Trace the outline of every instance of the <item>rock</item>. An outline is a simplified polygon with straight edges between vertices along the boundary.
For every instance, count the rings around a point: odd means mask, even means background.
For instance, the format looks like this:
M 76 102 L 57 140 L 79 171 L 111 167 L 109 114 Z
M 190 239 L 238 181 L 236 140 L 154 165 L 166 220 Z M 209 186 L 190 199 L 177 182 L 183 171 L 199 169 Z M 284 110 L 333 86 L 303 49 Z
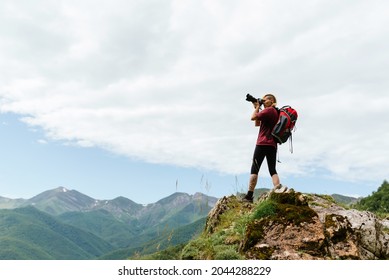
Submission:
M 342 216 L 345 224 L 343 231 L 347 231 L 352 234 L 355 243 L 358 249 L 358 256 L 355 258 L 364 259 L 384 259 L 389 257 L 389 236 L 384 230 L 385 226 L 385 222 L 377 218 L 377 216 L 370 212 L 366 211 L 360 211 L 353 209 L 347 210 L 318 196 L 312 196 L 311 206 L 318 214 L 323 224 L 328 226 L 329 217 L 330 218 L 338 217 L 338 221 Z M 327 231 L 330 233 L 333 229 L 329 228 Z M 350 241 L 351 237 L 350 235 L 346 240 Z M 341 228 L 341 225 L 336 225 Z M 342 230 L 338 230 L 339 233 Z
M 220 217 L 227 211 L 232 208 L 244 208 L 248 211 L 250 211 L 252 207 L 251 208 L 251 204 L 247 203 L 239 203 L 239 202 L 235 196 L 232 196 L 228 197 L 224 196 L 224 197 L 218 200 L 215 205 L 213 209 L 209 212 L 206 223 L 206 231 L 209 233 L 213 233 L 220 222 Z
M 262 195 L 256 203 L 252 204 L 239 202 L 234 196 L 224 197 L 217 202 L 214 208 L 209 214 L 206 225 L 204 238 L 212 239 L 215 232 L 231 232 L 221 246 L 235 246 L 238 253 L 248 259 L 306 260 L 324 259 L 389 259 L 389 237 L 388 233 L 389 219 L 382 220 L 370 212 L 344 208 L 338 205 L 330 197 L 302 194 L 291 189 L 284 192 L 270 192 Z M 243 233 L 243 238 L 239 239 L 240 235 L 231 233 L 238 222 L 240 216 L 245 217 L 246 224 Z M 223 215 L 234 216 L 230 213 L 237 213 L 231 222 Z

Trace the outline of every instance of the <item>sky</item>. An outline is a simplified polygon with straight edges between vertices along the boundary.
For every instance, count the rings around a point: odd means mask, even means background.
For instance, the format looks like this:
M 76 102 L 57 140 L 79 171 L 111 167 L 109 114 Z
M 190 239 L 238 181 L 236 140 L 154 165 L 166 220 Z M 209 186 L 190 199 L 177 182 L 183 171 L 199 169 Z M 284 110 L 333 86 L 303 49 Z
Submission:
M 192 194 L 199 192 L 218 197 L 246 190 L 258 130 L 250 120 L 253 108 L 245 99 L 247 92 L 258 97 L 271 92 L 278 98 L 278 106 L 291 105 L 300 113 L 293 137 L 293 154 L 289 150 L 289 143 L 280 145 L 277 169 L 282 183 L 301 192 L 366 196 L 374 192 L 389 175 L 389 134 L 387 109 L 389 105 L 389 19 L 387 15 L 389 2 L 360 0 L 347 1 L 319 0 L 284 1 L 278 0 L 235 1 L 167 0 L 157 1 L 97 0 L 35 1 L 1 0 L 0 8 L 0 196 L 11 198 L 30 198 L 44 191 L 61 186 L 79 191 L 96 199 L 112 199 L 121 195 L 139 203 L 152 203 L 177 191 Z M 264 163 L 257 188 L 272 188 L 271 180 Z

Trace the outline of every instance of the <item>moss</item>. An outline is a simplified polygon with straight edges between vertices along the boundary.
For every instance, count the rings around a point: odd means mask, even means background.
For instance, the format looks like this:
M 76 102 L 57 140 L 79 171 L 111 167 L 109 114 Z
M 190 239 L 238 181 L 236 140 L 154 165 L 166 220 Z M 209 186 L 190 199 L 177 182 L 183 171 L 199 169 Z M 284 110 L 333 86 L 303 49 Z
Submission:
M 251 214 L 252 219 L 260 219 L 269 217 L 272 220 L 279 223 L 293 223 L 297 225 L 303 222 L 312 222 L 312 219 L 317 216 L 316 212 L 309 207 L 307 201 L 301 194 L 297 192 L 292 191 L 287 193 L 270 193 L 269 199 L 264 201 L 255 207 L 252 216 Z
M 250 249 L 246 252 L 247 257 L 251 259 L 266 260 L 267 260 L 271 259 L 273 252 L 274 254 L 275 249 L 274 247 L 266 246 L 262 247 L 254 247 Z
M 283 225 L 284 229 L 289 223 L 290 224 L 298 225 L 305 222 L 310 224 L 315 216 L 316 218 L 318 214 L 308 207 L 299 207 L 292 205 L 274 204 L 275 208 L 275 215 L 270 215 L 259 220 L 255 220 L 247 225 L 245 238 L 241 250 L 245 251 L 252 247 L 264 239 L 264 233 L 267 227 L 271 225 L 278 224 Z M 309 247 L 308 245 L 307 251 Z
M 317 214 L 314 210 L 307 206 L 297 206 L 294 204 L 289 204 L 277 203 L 273 201 L 265 201 L 255 209 L 252 218 L 255 219 L 267 218 L 272 221 L 281 224 L 293 224 L 298 225 L 305 222 L 307 223 L 311 223 L 314 217 L 317 217 Z M 289 199 L 291 197 L 285 196 L 283 197 L 287 199 L 281 199 L 284 201 Z M 283 196 L 278 196 L 279 199 Z
M 312 223 L 314 218 L 317 217 L 317 213 L 307 206 L 307 202 L 301 198 L 299 193 L 292 192 L 288 193 L 271 193 L 269 199 L 256 206 L 251 217 L 251 221 L 247 224 L 245 236 L 240 249 L 241 252 L 248 251 L 248 254 L 258 259 L 269 259 L 274 250 L 266 246 L 262 248 L 256 248 L 255 245 L 260 243 L 264 239 L 267 228 L 276 225 L 280 225 L 285 229 L 288 224 L 299 225 L 302 223 Z M 319 255 L 319 251 L 323 251 L 323 244 L 318 245 L 317 243 L 313 244 L 307 243 L 304 249 L 308 252 L 312 252 L 316 255 Z
M 277 207 L 277 219 L 279 223 L 283 223 L 299 225 L 302 223 L 309 223 L 313 222 L 313 217 L 317 217 L 317 213 L 313 210 L 310 208 L 306 206 L 301 207 L 301 206 L 290 205 L 284 204 L 278 204 Z
M 333 231 L 332 236 L 329 235 L 327 230 L 326 229 L 326 234 L 327 238 L 330 238 L 331 242 L 335 244 L 342 241 L 346 240 L 349 232 L 352 229 L 349 227 L 341 227 L 338 225 L 343 224 L 348 222 L 346 218 L 342 216 L 333 214 L 325 216 L 325 229 L 334 228 L 337 230 Z
M 254 221 L 254 222 L 250 223 L 247 225 L 245 237 L 243 241 L 242 245 L 240 249 L 241 252 L 247 251 L 247 250 L 255 245 L 261 240 L 263 239 L 264 230 L 266 226 L 269 222 L 269 218 L 264 218 L 264 219 Z
M 257 205 L 253 212 L 252 216 L 251 214 L 251 219 L 260 219 L 265 217 L 272 216 L 276 215 L 277 210 L 277 206 L 275 202 L 268 200 L 265 201 L 261 203 L 262 204 Z
M 306 195 L 307 201 L 308 201 L 310 206 L 316 206 L 324 208 L 328 208 L 334 205 L 334 204 L 342 207 L 345 208 L 346 206 L 341 203 L 336 201 L 335 198 L 329 195 L 312 194 L 308 194 Z
M 269 199 L 277 203 L 282 204 L 288 204 L 298 206 L 308 206 L 308 202 L 307 201 L 302 195 L 302 194 L 298 192 L 290 191 L 291 192 L 283 193 L 278 193 L 272 192 L 270 195 Z
M 266 260 L 270 259 L 275 249 L 269 246 L 258 247 L 254 245 L 258 245 L 264 238 L 264 235 L 269 224 L 271 224 L 275 216 L 269 215 L 258 220 L 254 220 L 247 225 L 245 237 L 244 238 L 239 251 L 244 254 L 250 259 L 255 259 Z

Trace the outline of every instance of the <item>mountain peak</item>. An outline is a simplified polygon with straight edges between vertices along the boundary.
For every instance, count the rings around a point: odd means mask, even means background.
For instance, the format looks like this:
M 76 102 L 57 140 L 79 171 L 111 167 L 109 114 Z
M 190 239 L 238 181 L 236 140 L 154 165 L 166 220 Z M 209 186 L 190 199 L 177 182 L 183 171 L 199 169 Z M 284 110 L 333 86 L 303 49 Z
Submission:
M 69 190 L 64 187 L 60 187 L 60 189 L 59 187 L 60 191 L 65 192 L 63 193 L 67 192 L 69 192 L 67 191 Z
M 59 187 L 54 189 L 43 192 L 26 201 L 24 204 L 25 206 L 32 205 L 39 209 L 43 211 L 51 214 L 56 215 L 66 212 L 73 211 L 79 211 L 90 208 L 95 204 L 96 200 L 79 192 L 74 190 L 70 190 L 64 187 Z
M 112 213 L 116 215 L 121 215 L 125 213 L 129 215 L 134 215 L 143 208 L 143 206 L 134 202 L 131 200 L 122 196 L 120 196 L 112 200 L 97 201 L 96 206 L 95 208 L 99 208 L 107 210 Z
M 65 193 L 70 191 L 72 191 L 66 188 L 67 187 L 60 186 L 58 187 L 47 191 L 45 192 L 58 193 Z

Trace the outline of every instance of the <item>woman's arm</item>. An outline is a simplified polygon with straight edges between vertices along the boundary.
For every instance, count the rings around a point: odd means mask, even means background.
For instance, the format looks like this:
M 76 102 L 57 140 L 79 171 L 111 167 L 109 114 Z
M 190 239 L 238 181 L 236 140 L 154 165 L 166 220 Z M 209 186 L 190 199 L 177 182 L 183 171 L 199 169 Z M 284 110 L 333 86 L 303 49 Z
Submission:
M 255 126 L 260 126 L 261 122 L 258 118 L 257 120 L 257 115 L 260 110 L 260 104 L 258 102 L 254 102 L 256 103 L 253 103 L 255 109 L 251 117 L 251 120 L 254 121 L 255 121 Z

